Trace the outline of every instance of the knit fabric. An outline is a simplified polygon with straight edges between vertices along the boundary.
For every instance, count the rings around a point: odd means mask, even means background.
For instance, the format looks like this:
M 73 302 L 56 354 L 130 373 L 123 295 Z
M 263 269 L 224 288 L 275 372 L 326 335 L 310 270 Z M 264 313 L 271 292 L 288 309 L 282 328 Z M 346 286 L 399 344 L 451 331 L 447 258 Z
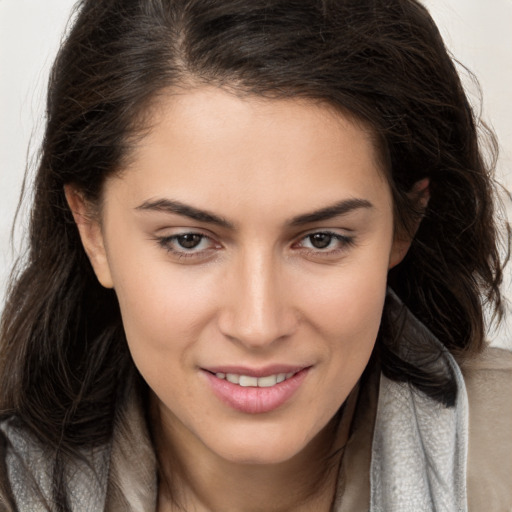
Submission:
M 438 372 L 452 372 L 457 382 L 457 399 L 454 407 L 447 407 L 431 399 L 408 383 L 397 383 L 381 375 L 380 386 L 372 450 L 371 475 L 371 512 L 428 512 L 432 511 L 447 512 L 467 512 L 466 487 L 466 469 L 468 438 L 468 407 L 466 389 L 461 371 L 452 356 L 428 330 L 393 297 L 391 314 L 399 321 L 398 316 L 405 315 L 401 357 L 414 364 L 416 356 L 406 339 L 414 340 L 415 344 L 430 344 L 439 349 L 438 358 L 431 362 Z

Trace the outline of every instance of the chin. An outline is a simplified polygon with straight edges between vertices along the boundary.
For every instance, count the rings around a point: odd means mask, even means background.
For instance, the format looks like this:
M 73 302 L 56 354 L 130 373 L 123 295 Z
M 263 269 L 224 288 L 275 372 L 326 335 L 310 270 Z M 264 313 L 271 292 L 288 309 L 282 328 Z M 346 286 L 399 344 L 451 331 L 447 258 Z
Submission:
M 290 435 L 287 429 L 282 428 L 277 432 L 272 429 L 259 428 L 245 433 L 237 432 L 220 439 L 213 440 L 209 447 L 214 452 L 219 456 L 230 463 L 250 465 L 276 465 L 291 460 L 305 449 L 311 440 L 304 435 L 297 432 L 296 435 Z
M 287 449 L 283 450 L 280 446 L 278 450 L 274 445 L 269 445 L 265 447 L 258 446 L 258 447 L 239 447 L 225 453 L 220 455 L 227 461 L 234 464 L 249 465 L 277 465 L 291 460 L 300 450 Z

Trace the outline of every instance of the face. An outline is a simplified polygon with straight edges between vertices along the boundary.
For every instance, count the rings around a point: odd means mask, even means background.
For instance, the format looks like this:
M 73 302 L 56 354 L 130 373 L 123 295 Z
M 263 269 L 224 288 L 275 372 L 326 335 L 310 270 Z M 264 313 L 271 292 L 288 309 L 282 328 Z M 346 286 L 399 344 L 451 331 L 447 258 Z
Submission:
M 172 436 L 197 444 L 215 455 L 233 462 L 278 463 L 299 454 L 328 423 L 356 384 L 367 363 L 377 336 L 385 296 L 387 272 L 403 251 L 393 241 L 392 197 L 368 135 L 359 125 L 324 106 L 305 101 L 240 98 L 218 89 L 205 88 L 163 99 L 155 112 L 153 129 L 134 150 L 128 169 L 105 184 L 101 229 L 81 227 L 82 237 L 100 282 L 116 290 L 132 359 L 154 394 L 165 430 Z

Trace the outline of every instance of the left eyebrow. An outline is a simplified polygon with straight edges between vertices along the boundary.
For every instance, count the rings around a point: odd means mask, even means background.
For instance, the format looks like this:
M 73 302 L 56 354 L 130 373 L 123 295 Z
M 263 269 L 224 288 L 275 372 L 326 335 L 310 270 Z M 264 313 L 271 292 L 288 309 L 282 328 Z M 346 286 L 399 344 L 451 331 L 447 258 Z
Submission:
M 286 223 L 291 227 L 301 226 L 307 224 L 331 219 L 338 216 L 345 215 L 353 211 L 360 209 L 372 209 L 374 205 L 365 199 L 353 198 L 338 202 L 333 205 L 308 213 L 297 216 Z

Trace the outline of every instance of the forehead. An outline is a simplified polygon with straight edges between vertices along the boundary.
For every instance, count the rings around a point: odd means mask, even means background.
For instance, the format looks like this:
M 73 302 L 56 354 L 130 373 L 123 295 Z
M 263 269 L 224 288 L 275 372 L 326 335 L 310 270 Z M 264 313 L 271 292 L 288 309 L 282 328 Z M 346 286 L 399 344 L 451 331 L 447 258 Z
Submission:
M 295 203 L 306 203 L 313 208 L 351 196 L 381 196 L 382 200 L 389 201 L 387 184 L 370 131 L 361 124 L 324 104 L 302 99 L 264 99 L 252 96 L 239 96 L 219 88 L 206 87 L 161 96 L 149 112 L 151 129 L 134 146 L 127 166 L 120 178 L 138 199 L 163 195 L 194 203 L 199 201 L 213 205 L 227 202 L 253 201 L 263 208 L 287 207 L 292 216 Z

